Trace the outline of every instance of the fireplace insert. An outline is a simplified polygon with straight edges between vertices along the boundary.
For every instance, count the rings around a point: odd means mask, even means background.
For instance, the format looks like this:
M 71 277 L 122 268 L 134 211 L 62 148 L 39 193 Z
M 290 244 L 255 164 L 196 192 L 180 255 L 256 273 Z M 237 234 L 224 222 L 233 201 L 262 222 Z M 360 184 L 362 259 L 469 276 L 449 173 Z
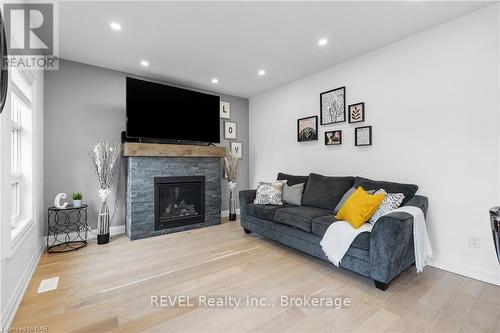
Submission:
M 191 176 L 189 177 L 155 177 L 155 230 L 158 230 L 205 222 L 205 176 Z

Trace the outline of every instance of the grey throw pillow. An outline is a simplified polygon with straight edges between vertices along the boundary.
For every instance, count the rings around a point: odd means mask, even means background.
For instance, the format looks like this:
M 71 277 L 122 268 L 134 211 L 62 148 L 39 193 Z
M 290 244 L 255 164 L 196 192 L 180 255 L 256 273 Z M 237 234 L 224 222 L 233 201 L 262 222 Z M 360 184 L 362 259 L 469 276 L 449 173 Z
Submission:
M 291 186 L 285 183 L 283 186 L 282 201 L 285 203 L 301 206 L 302 195 L 305 183 L 298 184 Z

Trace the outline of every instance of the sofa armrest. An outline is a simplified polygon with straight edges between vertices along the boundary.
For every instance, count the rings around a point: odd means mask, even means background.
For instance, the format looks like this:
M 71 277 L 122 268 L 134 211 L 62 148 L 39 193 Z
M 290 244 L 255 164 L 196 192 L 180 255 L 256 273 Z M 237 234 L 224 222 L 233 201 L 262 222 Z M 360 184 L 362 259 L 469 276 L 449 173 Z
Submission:
M 248 204 L 253 203 L 253 202 L 256 197 L 256 190 L 245 190 L 239 192 L 240 212 L 240 222 L 243 227 L 244 225 L 244 221 L 246 217 Z
M 376 223 L 371 231 L 370 242 L 370 265 L 371 277 L 375 280 L 384 283 L 388 283 L 396 276 L 408 267 L 415 262 L 414 252 L 413 229 L 413 217 L 409 214 L 402 212 L 394 212 L 381 217 Z M 407 206 L 415 206 L 421 208 L 425 216 L 427 212 L 428 198 L 421 196 L 415 196 L 404 205 Z

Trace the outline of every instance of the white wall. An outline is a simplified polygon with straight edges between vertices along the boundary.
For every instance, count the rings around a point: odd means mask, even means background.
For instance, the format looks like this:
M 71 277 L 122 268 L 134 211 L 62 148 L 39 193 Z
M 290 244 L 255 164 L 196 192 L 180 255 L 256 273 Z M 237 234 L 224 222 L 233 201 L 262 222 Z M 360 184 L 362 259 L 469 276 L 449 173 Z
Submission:
M 489 224 L 488 208 L 499 204 L 499 64 L 499 18 L 497 5 L 493 5 L 339 65 L 250 99 L 250 185 L 262 179 L 273 179 L 279 171 L 297 174 L 320 173 L 327 175 L 357 175 L 383 180 L 414 183 L 420 186 L 419 193 L 429 197 L 428 227 L 435 252 L 434 266 L 498 284 L 500 283 L 500 269 L 495 255 Z M 364 101 L 366 105 L 366 121 L 356 126 L 373 125 L 373 147 L 354 147 L 354 124 L 319 126 L 319 142 L 296 143 L 296 119 L 311 115 L 319 115 L 319 93 L 345 85 L 348 104 Z M 343 129 L 343 142 L 341 146 L 324 146 L 324 131 L 332 129 Z M 468 241 L 470 235 L 480 236 L 481 246 L 480 250 L 469 248 Z M 335 47 L 334 39 L 330 47 Z
M 33 222 L 16 244 L 11 243 L 10 216 L 10 182 L 10 162 L 4 155 L 0 156 L 1 183 L 0 190 L 0 228 L 1 239 L 0 268 L 1 273 L 0 290 L 0 307 L 1 311 L 0 328 L 7 327 L 10 323 L 20 302 L 42 252 L 43 248 L 43 228 L 45 221 L 45 211 L 43 201 L 43 107 L 44 75 L 43 71 L 31 71 L 35 80 L 35 90 L 33 108 L 34 164 L 33 186 L 34 210 Z M 0 117 L 10 117 L 10 111 L 8 103 Z M 4 140 L 1 144 L 1 152 L 9 151 L 4 144 L 11 144 Z M 0 126 L 4 126 L 5 122 L 0 118 Z

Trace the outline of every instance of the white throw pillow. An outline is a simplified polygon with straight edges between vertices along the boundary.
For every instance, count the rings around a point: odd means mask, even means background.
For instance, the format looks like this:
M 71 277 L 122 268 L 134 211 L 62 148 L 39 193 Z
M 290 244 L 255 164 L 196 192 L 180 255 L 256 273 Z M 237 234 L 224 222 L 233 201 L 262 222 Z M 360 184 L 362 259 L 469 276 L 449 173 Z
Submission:
M 387 194 L 375 213 L 372 216 L 368 223 L 375 224 L 380 217 L 389 212 L 399 207 L 405 197 L 403 193 L 390 193 Z M 385 193 L 387 192 L 382 189 L 374 193 L 376 194 Z
M 256 204 L 260 204 L 264 205 L 268 204 L 275 205 L 283 205 L 282 198 L 282 189 L 283 185 L 287 181 L 274 181 L 272 182 L 259 182 L 257 188 L 256 197 L 253 203 Z

